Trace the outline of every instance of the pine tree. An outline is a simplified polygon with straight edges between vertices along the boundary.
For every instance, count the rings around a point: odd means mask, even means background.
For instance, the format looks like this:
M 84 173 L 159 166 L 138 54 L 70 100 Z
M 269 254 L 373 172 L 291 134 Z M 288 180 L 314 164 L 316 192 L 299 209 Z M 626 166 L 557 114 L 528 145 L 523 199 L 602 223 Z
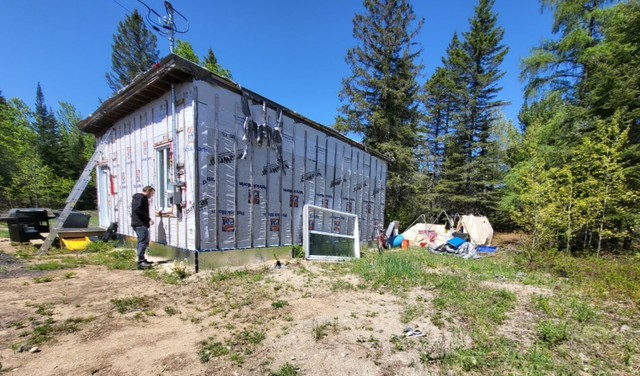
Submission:
M 232 78 L 232 75 L 229 69 L 222 67 L 218 62 L 216 57 L 211 48 L 209 48 L 207 55 L 203 59 L 204 66 L 209 70 L 223 77 Z
M 417 129 L 421 116 L 418 110 L 419 88 L 416 78 L 422 67 L 414 62 L 420 51 L 412 50 L 414 38 L 420 30 L 423 21 L 418 21 L 414 29 L 412 25 L 417 21 L 412 6 L 405 0 L 364 0 L 365 14 L 356 14 L 353 21 L 353 34 L 360 44 L 347 51 L 346 61 L 352 69 L 352 75 L 343 79 L 343 88 L 340 93 L 340 99 L 344 104 L 339 110 L 341 115 L 336 118 L 336 128 L 343 132 L 355 132 L 362 135 L 364 144 L 388 156 L 391 160 L 388 171 L 386 217 L 409 222 L 415 214 L 408 203 L 415 194 L 414 175 L 416 168 L 415 149 L 417 145 Z
M 136 9 L 118 24 L 118 33 L 113 35 L 112 56 L 112 72 L 106 73 L 106 79 L 109 86 L 114 92 L 114 93 L 131 83 L 137 75 L 149 69 L 158 60 L 159 52 L 156 46 L 156 37 L 147 29 L 142 18 Z
M 44 100 L 44 95 L 40 83 L 38 83 L 36 94 L 36 99 L 34 117 L 34 128 L 39 136 L 37 142 L 39 155 L 44 163 L 57 173 L 63 174 L 64 168 L 62 158 L 59 151 L 62 145 L 62 139 L 60 130 L 56 119 L 52 110 L 45 105 Z
M 498 118 L 498 110 L 508 102 L 497 99 L 499 91 L 498 80 L 505 74 L 498 69 L 509 49 L 501 43 L 504 33 L 503 28 L 497 25 L 497 15 L 491 11 L 495 0 L 480 0 L 470 21 L 470 31 L 463 33 L 464 40 L 458 46 L 452 42 L 447 60 L 455 80 L 463 84 L 455 93 L 459 106 L 457 113 L 453 119 L 453 132 L 448 135 L 445 148 L 442 178 L 436 190 L 439 194 L 443 208 L 452 211 L 489 215 L 493 213 L 498 202 L 497 187 L 502 180 L 494 144 L 490 137 L 492 126 Z
M 195 53 L 191 44 L 187 41 L 176 40 L 176 48 L 174 49 L 174 53 L 179 56 L 191 61 L 197 64 L 202 65 L 210 71 L 220 76 L 231 78 L 232 76 L 230 70 L 219 65 L 216 57 L 211 48 L 209 48 L 208 53 L 202 60 Z
M 554 15 L 553 33 L 560 34 L 560 40 L 546 40 L 533 50 L 533 54 L 523 60 L 524 68 L 520 77 L 528 83 L 524 94 L 529 97 L 535 97 L 547 90 L 558 91 L 571 100 L 575 100 L 586 91 L 581 88 L 581 83 L 589 75 L 588 60 L 584 50 L 599 44 L 602 39 L 600 14 L 599 10 L 603 5 L 612 0 L 541 0 L 543 7 L 553 9 Z

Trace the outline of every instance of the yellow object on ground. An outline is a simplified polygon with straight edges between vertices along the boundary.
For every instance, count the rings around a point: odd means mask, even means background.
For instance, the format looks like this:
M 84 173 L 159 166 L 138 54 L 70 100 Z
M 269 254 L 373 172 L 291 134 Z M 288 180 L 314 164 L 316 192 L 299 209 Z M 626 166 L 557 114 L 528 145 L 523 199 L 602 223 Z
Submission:
M 68 249 L 73 251 L 86 249 L 88 245 L 91 241 L 88 237 L 84 236 L 86 237 L 70 238 L 61 238 L 61 241 L 64 246 Z

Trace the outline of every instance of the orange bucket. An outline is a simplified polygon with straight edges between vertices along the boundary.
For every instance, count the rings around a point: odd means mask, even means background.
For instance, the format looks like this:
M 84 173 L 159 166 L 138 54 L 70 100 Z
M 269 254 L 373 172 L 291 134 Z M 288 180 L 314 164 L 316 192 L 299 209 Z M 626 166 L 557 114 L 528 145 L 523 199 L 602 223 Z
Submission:
M 409 239 L 403 239 L 402 242 L 402 249 L 408 249 L 409 245 Z

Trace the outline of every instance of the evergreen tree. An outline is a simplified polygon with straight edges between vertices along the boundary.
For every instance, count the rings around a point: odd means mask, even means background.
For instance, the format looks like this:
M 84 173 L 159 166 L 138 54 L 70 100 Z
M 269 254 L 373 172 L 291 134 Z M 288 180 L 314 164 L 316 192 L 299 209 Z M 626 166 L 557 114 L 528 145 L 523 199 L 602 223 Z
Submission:
M 38 135 L 37 146 L 38 144 L 38 152 L 44 163 L 57 173 L 64 174 L 64 168 L 60 149 L 62 145 L 61 134 L 59 127 L 52 110 L 45 105 L 44 100 L 44 95 L 39 82 L 38 84 L 36 94 L 35 110 L 34 115 L 34 128 Z
M 118 33 L 113 35 L 112 56 L 112 72 L 106 73 L 107 83 L 114 93 L 131 83 L 137 75 L 149 69 L 158 60 L 159 52 L 156 46 L 156 37 L 147 29 L 142 18 L 136 9 L 118 24 Z
M 577 100 L 580 94 L 586 92 L 579 87 L 588 74 L 588 60 L 585 54 L 586 49 L 597 45 L 602 40 L 601 27 L 601 21 L 599 9 L 610 0 L 541 0 L 543 8 L 552 8 L 554 13 L 553 33 L 561 35 L 559 40 L 546 40 L 539 46 L 533 49 L 533 54 L 522 61 L 524 68 L 520 77 L 528 83 L 524 94 L 529 97 L 535 97 L 545 90 L 560 91 L 567 99 Z
M 409 222 L 416 213 L 408 204 L 415 194 L 415 176 L 416 168 L 415 149 L 417 145 L 417 129 L 421 116 L 418 110 L 420 88 L 415 80 L 422 67 L 414 62 L 420 52 L 412 50 L 414 38 L 423 24 L 420 20 L 413 29 L 416 18 L 412 7 L 407 0 L 364 0 L 365 14 L 357 14 L 353 21 L 353 35 L 361 43 L 347 51 L 346 61 L 352 69 L 352 75 L 343 79 L 343 88 L 340 93 L 340 99 L 344 104 L 339 110 L 341 114 L 336 119 L 336 128 L 343 132 L 355 132 L 362 135 L 364 144 L 388 156 L 392 161 L 389 165 L 386 197 L 387 201 L 386 217 Z
M 231 79 L 232 75 L 229 69 L 222 67 L 218 62 L 216 57 L 211 48 L 209 48 L 207 55 L 203 59 L 204 65 L 208 70 L 221 76 L 226 77 Z
M 443 67 L 438 67 L 429 80 L 425 82 L 423 99 L 425 110 L 427 114 L 424 126 L 425 141 L 428 146 L 429 154 L 432 159 L 431 164 L 427 170 L 433 177 L 434 183 L 439 179 L 442 167 L 445 149 L 445 140 L 452 129 L 456 115 L 460 110 L 460 101 L 459 96 L 462 88 L 461 81 L 455 78 L 461 76 L 461 72 L 455 60 L 461 46 L 456 32 L 447 49 L 447 57 L 443 59 Z
M 192 45 L 186 41 L 176 40 L 176 48 L 174 49 L 174 53 L 179 56 L 191 61 L 197 64 L 202 65 L 210 71 L 224 77 L 231 78 L 232 76 L 230 70 L 219 65 L 216 57 L 211 48 L 209 48 L 207 56 L 205 56 L 201 61 L 194 51 Z
M 497 25 L 497 15 L 491 11 L 495 0 L 480 0 L 470 21 L 470 31 L 463 33 L 464 40 L 457 44 L 455 35 L 449 48 L 447 62 L 454 81 L 461 83 L 453 92 L 457 108 L 456 114 L 452 118 L 453 133 L 447 134 L 441 179 L 439 179 L 436 189 L 441 207 L 449 211 L 491 215 L 495 212 L 499 198 L 497 188 L 502 178 L 494 142 L 490 139 L 492 126 L 498 118 L 498 110 L 507 103 L 496 98 L 499 92 L 498 80 L 505 74 L 498 69 L 509 49 L 501 43 L 504 33 L 503 28 Z

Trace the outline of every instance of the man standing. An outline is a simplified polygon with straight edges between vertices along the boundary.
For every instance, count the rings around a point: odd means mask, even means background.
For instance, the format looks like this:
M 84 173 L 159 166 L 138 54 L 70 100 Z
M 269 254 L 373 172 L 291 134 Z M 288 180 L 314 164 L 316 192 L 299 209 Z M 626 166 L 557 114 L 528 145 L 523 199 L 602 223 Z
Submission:
M 140 270 L 149 268 L 151 264 L 145 257 L 145 251 L 149 244 L 149 226 L 155 222 L 150 218 L 149 211 L 149 199 L 153 197 L 155 190 L 152 186 L 146 186 L 142 189 L 142 193 L 137 193 L 133 195 L 132 200 L 131 225 L 136 233 L 137 235 L 137 251 L 138 269 Z

